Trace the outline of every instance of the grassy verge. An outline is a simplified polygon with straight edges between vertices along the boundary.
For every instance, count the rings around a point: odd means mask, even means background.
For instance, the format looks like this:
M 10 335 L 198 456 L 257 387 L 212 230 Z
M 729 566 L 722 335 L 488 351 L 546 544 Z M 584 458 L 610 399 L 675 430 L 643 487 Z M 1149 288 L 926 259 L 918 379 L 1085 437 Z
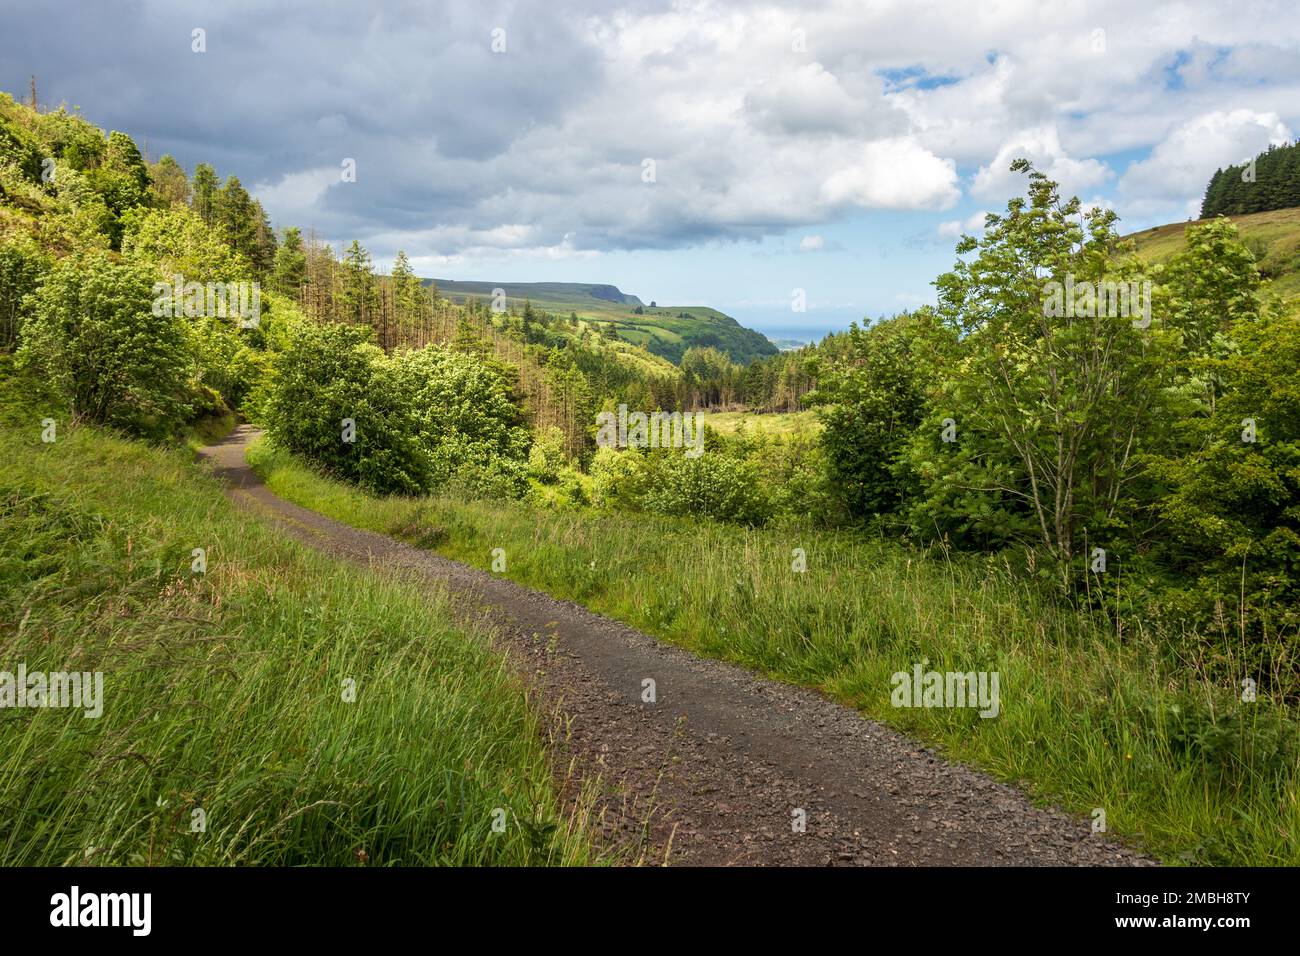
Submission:
M 103 671 L 102 717 L 88 719 L 80 709 L 0 708 L 0 863 L 7 865 L 234 865 L 579 864 L 594 861 L 580 819 L 564 813 L 556 797 L 537 722 L 484 636 L 459 629 L 436 597 L 297 546 L 233 507 L 183 448 L 154 449 L 89 428 L 59 430 L 56 443 L 41 444 L 38 416 L 6 415 L 0 438 L 5 467 L 0 483 L 0 671 Z M 194 572 L 195 548 L 203 548 L 207 573 Z
M 322 477 L 263 441 L 254 446 L 249 458 L 276 494 L 355 526 L 398 535 L 476 566 L 490 568 L 493 548 L 505 549 L 508 577 L 575 601 L 702 654 L 729 659 L 782 679 L 810 685 L 1005 779 L 1019 782 L 1035 796 L 1086 816 L 1101 807 L 1109 832 L 1129 835 L 1169 862 L 1251 865 L 1300 864 L 1300 804 L 1297 800 L 1296 715 L 1264 698 L 1242 705 L 1229 687 L 1215 687 L 1158 663 L 1163 658 L 1140 631 L 1121 633 L 1051 603 L 989 559 L 931 561 L 884 543 L 844 534 L 756 530 L 604 512 L 542 514 L 521 504 L 378 498 Z M 935 671 L 998 671 L 1001 684 L 1001 714 L 983 720 L 970 709 L 891 707 L 891 675 L 921 662 Z M 793 571 L 795 548 L 806 551 L 807 571 Z

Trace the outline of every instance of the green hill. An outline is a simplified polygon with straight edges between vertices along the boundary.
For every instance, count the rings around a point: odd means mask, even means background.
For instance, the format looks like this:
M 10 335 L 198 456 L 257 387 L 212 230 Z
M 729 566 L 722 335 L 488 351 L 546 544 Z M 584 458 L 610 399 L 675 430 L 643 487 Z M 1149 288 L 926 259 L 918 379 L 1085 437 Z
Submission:
M 1287 299 L 1300 298 L 1300 207 L 1227 217 L 1238 229 L 1243 241 L 1255 255 L 1264 276 L 1272 282 L 1272 290 Z M 1152 228 L 1126 237 L 1136 242 L 1138 256 L 1155 263 L 1164 262 L 1184 248 L 1184 234 L 1191 222 L 1179 222 Z
M 777 354 L 778 349 L 762 334 L 742 326 L 732 317 L 709 307 L 647 305 L 637 296 L 624 293 L 613 285 L 551 282 L 528 283 L 479 282 L 433 279 L 442 295 L 457 303 L 472 299 L 491 303 L 494 289 L 504 289 L 507 307 L 517 311 L 528 301 L 537 309 L 563 316 L 573 314 L 594 324 L 611 324 L 618 336 L 674 363 L 691 347 L 714 347 L 726 353 L 737 363 L 747 364 L 757 358 Z

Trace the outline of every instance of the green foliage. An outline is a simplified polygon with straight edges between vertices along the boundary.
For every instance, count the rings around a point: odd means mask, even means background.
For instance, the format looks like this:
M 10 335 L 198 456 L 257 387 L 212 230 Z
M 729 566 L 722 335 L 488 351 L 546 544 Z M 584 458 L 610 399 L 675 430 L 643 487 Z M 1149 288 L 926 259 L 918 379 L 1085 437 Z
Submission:
M 89 182 L 114 218 L 109 225 L 109 237 L 112 248 L 119 248 L 123 227 L 122 219 L 129 210 L 148 203 L 150 182 L 148 169 L 134 141 L 126 134 L 115 131 L 110 134 L 103 163 L 88 173 Z
M 1178 601 L 1204 631 L 1234 642 L 1249 635 L 1257 644 L 1255 659 L 1278 634 L 1295 634 L 1300 627 L 1300 375 L 1300 314 L 1273 308 L 1257 317 L 1245 315 L 1228 327 L 1225 353 L 1197 363 L 1222 389 L 1222 396 L 1187 421 L 1180 453 L 1151 458 L 1149 467 L 1166 489 L 1157 504 L 1169 534 L 1160 557 L 1187 582 L 1174 588 Z
M 1138 471 L 1137 456 L 1160 436 L 1161 385 L 1167 334 L 1161 323 L 1143 329 L 1141 272 L 1135 260 L 1115 257 L 1114 213 L 1097 209 L 1081 215 L 1077 198 L 1062 203 L 1054 183 L 1021 161 L 1012 168 L 1030 171 L 1029 198 L 1011 200 L 1006 216 L 989 216 L 982 240 L 964 239 L 957 253 L 971 256 L 938 280 L 940 318 L 950 331 L 954 345 L 944 361 L 945 373 L 929 392 L 926 415 L 909 447 L 910 464 L 922 481 L 922 499 L 913 520 L 921 534 L 938 529 L 976 547 L 1001 546 L 1018 541 L 1042 548 L 1064 584 L 1086 541 L 1107 543 L 1135 518 L 1135 502 L 1125 493 Z M 1127 309 L 1080 295 L 1103 287 L 1138 288 Z
M 150 170 L 151 188 L 154 204 L 160 207 L 188 207 L 190 196 L 190 187 L 185 171 L 173 157 L 165 153 Z
M 0 349 L 12 349 L 17 345 L 18 332 L 28 308 L 23 299 L 33 292 L 50 265 L 49 261 L 37 245 L 29 240 L 0 239 Z
M 169 315 L 153 315 L 153 274 L 143 266 L 116 263 L 101 253 L 83 257 L 69 257 L 54 266 L 33 298 L 21 330 L 20 365 L 44 377 L 67 402 L 76 417 L 97 423 L 110 424 L 142 436 L 172 433 L 188 412 L 191 361 L 184 327 Z
M 428 465 L 416 439 L 416 420 L 408 400 L 397 392 L 392 374 L 368 329 L 338 324 L 320 325 L 305 323 L 292 331 L 288 347 L 278 355 L 266 412 L 269 431 L 281 445 L 316 462 L 334 474 L 357 481 L 380 492 L 418 493 L 429 485 Z M 345 435 L 346 420 L 352 421 L 352 433 Z
M 125 218 L 122 253 L 139 264 L 155 264 L 160 278 L 170 283 L 174 275 L 181 275 L 183 282 L 235 282 L 251 278 L 252 270 L 248 261 L 234 250 L 222 237 L 207 226 L 198 215 L 185 208 L 170 207 L 161 209 L 136 209 Z
M 517 496 L 525 490 L 528 435 L 499 375 L 472 357 L 440 347 L 398 352 L 390 359 L 371 343 L 371 330 L 359 326 L 303 324 L 292 330 L 287 347 L 277 355 L 266 410 L 269 429 L 279 443 L 338 474 L 381 492 L 421 493 L 450 482 L 472 493 L 493 496 Z M 354 422 L 355 441 L 344 441 L 344 419 Z
M 1208 184 L 1201 207 L 1200 218 L 1207 219 L 1222 215 L 1237 215 L 1300 206 L 1300 142 L 1286 145 L 1272 145 L 1249 163 L 1217 170 Z
M 301 232 L 297 227 L 290 227 L 285 230 L 282 242 L 276 250 L 271 281 L 272 289 L 285 296 L 296 299 L 306 279 L 306 258 L 303 248 Z
M 429 488 L 451 483 L 473 494 L 494 497 L 518 497 L 525 489 L 530 438 L 518 408 L 511 401 L 506 384 L 493 369 L 470 356 L 440 346 L 397 352 L 392 359 L 394 387 L 404 396 L 416 417 L 419 442 L 428 463 Z
M 900 456 L 922 419 L 925 397 L 921 350 L 915 341 L 922 335 L 942 334 L 928 311 L 913 316 L 905 314 L 863 330 L 854 325 L 849 331 L 847 351 L 840 358 L 813 360 L 820 387 L 806 398 L 806 403 L 818 408 L 823 427 L 822 442 L 834 487 L 848 514 L 857 521 L 897 516 L 909 502 L 915 481 Z

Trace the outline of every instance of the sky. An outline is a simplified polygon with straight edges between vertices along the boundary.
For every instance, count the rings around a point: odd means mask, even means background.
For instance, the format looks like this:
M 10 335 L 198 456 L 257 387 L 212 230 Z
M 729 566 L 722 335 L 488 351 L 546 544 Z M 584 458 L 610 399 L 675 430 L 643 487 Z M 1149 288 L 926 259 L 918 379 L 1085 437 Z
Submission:
M 772 336 L 811 340 L 833 329 L 934 301 L 933 278 L 953 265 L 955 242 L 1024 188 L 1007 166 L 1024 156 L 1083 201 L 1116 209 L 1124 232 L 1193 217 L 1212 172 L 1300 135 L 1300 17 L 1294 2 L 1085 2 L 1026 0 L 888 0 L 767 2 L 393 2 L 136 0 L 0 2 L 0 88 L 24 100 L 33 74 L 42 106 L 78 106 L 92 123 L 130 133 L 153 159 L 168 152 L 188 169 L 205 160 L 260 198 L 277 227 L 297 225 L 340 247 L 358 238 L 384 266 L 403 248 L 421 275 L 455 280 L 608 282 L 659 305 L 708 305 Z

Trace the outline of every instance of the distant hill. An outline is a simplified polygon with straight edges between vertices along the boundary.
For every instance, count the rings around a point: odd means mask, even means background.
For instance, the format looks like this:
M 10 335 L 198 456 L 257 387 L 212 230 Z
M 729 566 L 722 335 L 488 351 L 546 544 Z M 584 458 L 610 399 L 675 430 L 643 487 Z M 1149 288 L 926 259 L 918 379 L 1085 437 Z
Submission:
M 1226 216 L 1238 229 L 1243 241 L 1255 255 L 1264 276 L 1272 281 L 1271 289 L 1286 298 L 1300 298 L 1300 207 L 1243 215 Z M 1158 264 L 1185 248 L 1184 233 L 1191 222 L 1178 222 L 1135 233 L 1127 237 L 1135 242 L 1139 257 Z
M 803 340 L 787 338 L 776 338 L 769 340 L 781 351 L 794 351 L 802 348 L 810 343 Z
M 503 289 L 508 307 L 519 311 L 528 300 L 535 308 L 564 317 L 573 314 L 595 324 L 610 324 L 621 339 L 636 344 L 644 344 L 651 353 L 677 363 L 689 347 L 714 347 L 726 353 L 737 363 L 747 364 L 757 358 L 776 354 L 779 349 L 760 333 L 742 326 L 732 317 L 709 307 L 648 305 L 637 296 L 624 293 L 613 285 L 551 282 L 527 283 L 486 282 L 433 279 L 441 294 L 457 303 L 470 299 L 491 302 L 494 289 Z

